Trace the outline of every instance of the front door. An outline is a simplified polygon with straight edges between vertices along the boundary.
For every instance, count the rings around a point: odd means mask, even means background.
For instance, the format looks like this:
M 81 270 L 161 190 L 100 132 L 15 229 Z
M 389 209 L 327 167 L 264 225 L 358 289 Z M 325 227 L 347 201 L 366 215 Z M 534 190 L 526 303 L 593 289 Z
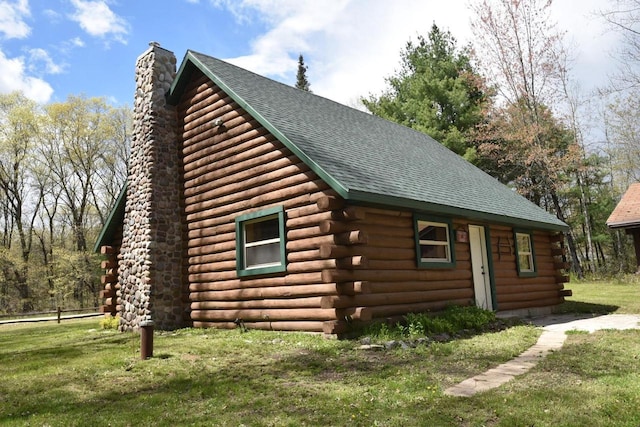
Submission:
M 491 287 L 490 270 L 491 266 L 488 259 L 485 230 L 484 226 L 469 225 L 469 238 L 474 288 L 476 304 L 479 307 L 488 310 L 493 310 L 493 301 Z

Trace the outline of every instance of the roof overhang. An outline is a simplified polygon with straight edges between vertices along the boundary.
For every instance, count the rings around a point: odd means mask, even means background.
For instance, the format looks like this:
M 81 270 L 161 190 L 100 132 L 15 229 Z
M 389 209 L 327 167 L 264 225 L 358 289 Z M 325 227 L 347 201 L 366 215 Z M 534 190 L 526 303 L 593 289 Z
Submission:
M 364 204 L 387 208 L 392 207 L 418 212 L 430 213 L 466 219 L 473 221 L 483 222 L 533 230 L 542 230 L 556 232 L 565 232 L 569 230 L 569 226 L 563 222 L 559 220 L 555 223 L 536 221 L 503 215 L 497 215 L 490 213 L 451 206 L 406 199 L 401 199 L 393 197 L 369 193 L 350 191 L 346 199 L 356 204 Z
M 619 229 L 636 228 L 640 228 L 640 220 L 635 220 L 637 221 L 614 222 L 608 222 L 606 223 L 607 227 L 611 228 L 612 229 Z
M 102 229 L 94 247 L 94 252 L 99 253 L 102 246 L 111 244 L 117 229 L 123 222 L 124 218 L 126 198 L 127 188 L 127 183 L 122 188 L 118 197 Z

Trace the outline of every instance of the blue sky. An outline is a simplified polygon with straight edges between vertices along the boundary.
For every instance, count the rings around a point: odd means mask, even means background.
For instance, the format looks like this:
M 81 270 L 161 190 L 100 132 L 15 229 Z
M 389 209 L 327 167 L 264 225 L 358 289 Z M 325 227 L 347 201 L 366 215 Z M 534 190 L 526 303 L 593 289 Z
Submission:
M 137 0 L 99 1 L 63 0 L 24 0 L 19 1 L 0 1 L 0 32 L 4 32 L 0 45 L 0 69 L 9 70 L 4 72 L 5 78 L 0 77 L 0 90 L 22 89 L 31 97 L 41 102 L 64 100 L 68 95 L 84 93 L 89 96 L 103 96 L 118 104 L 131 104 L 134 85 L 133 76 L 136 58 L 144 51 L 150 41 L 157 41 L 176 53 L 180 60 L 187 48 L 208 52 L 215 52 L 224 58 L 250 54 L 250 41 L 265 29 L 264 24 L 248 15 L 246 24 L 240 23 L 228 9 L 178 0 Z M 7 18 L 7 11 L 12 5 L 14 12 L 14 19 Z M 225 34 L 224 38 L 215 35 Z
M 308 74 L 313 92 L 352 106 L 360 96 L 381 92 L 385 80 L 398 66 L 399 52 L 407 41 L 418 34 L 426 35 L 433 22 L 451 31 L 461 44 L 471 40 L 467 0 L 243 0 L 0 0 L 0 93 L 19 90 L 41 103 L 64 101 L 70 93 L 105 97 L 115 105 L 131 105 L 133 101 L 135 61 L 151 40 L 176 53 L 179 62 L 188 48 L 223 59 L 286 83 L 294 84 L 298 53 L 302 53 L 309 67 Z M 552 10 L 559 27 L 567 31 L 567 38 L 576 48 L 575 75 L 583 89 L 590 90 L 605 82 L 607 73 L 612 71 L 612 61 L 607 57 L 617 42 L 592 13 L 607 3 L 602 0 L 556 0 Z

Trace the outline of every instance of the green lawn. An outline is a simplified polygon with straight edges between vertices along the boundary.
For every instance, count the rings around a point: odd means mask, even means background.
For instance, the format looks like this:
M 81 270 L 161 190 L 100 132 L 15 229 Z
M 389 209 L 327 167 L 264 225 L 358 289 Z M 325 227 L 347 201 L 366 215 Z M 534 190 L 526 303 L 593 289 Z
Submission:
M 620 279 L 608 281 L 586 282 L 580 282 L 570 283 L 565 286 L 573 291 L 573 296 L 567 299 L 567 304 L 565 304 L 568 310 L 575 309 L 579 311 L 584 308 L 597 311 L 604 312 L 631 313 L 640 314 L 640 277 L 630 275 Z
M 130 425 L 315 426 L 319 425 L 352 426 L 563 426 L 640 426 L 640 331 L 603 331 L 592 334 L 572 333 L 562 349 L 550 355 L 533 370 L 495 390 L 467 398 L 443 396 L 443 389 L 515 356 L 534 343 L 541 332 L 530 326 L 518 326 L 499 332 L 409 349 L 367 351 L 359 349 L 360 342 L 329 340 L 312 334 L 225 331 L 185 329 L 172 333 L 155 333 L 154 358 L 145 361 L 139 360 L 139 339 L 137 335 L 100 330 L 96 319 L 71 322 L 0 326 L 0 425 L 65 426 Z M 578 283 L 568 286 L 574 290 L 573 307 L 582 311 L 593 308 L 639 313 L 640 287 L 637 283 Z

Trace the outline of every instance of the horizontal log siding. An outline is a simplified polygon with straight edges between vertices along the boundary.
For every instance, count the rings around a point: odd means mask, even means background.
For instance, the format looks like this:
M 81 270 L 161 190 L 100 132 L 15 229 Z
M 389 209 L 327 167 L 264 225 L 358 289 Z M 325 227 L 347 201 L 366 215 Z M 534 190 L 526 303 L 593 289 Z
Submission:
M 348 246 L 332 243 L 321 244 L 320 256 L 336 259 L 336 268 L 322 270 L 323 281 L 338 284 L 339 294 L 323 296 L 320 307 L 348 310 L 358 315 L 361 320 L 396 316 L 411 312 L 440 310 L 449 304 L 470 305 L 474 303 L 474 293 L 469 242 L 455 242 L 456 263 L 453 269 L 426 269 L 417 267 L 412 213 L 365 207 L 351 207 L 353 221 L 340 221 L 335 218 L 321 222 L 320 228 L 336 233 L 357 233 L 361 240 L 359 244 Z M 498 308 L 504 310 L 549 306 L 562 302 L 562 269 L 563 264 L 557 255 L 558 251 L 549 234 L 540 232 L 533 233 L 533 243 L 536 257 L 537 277 L 524 278 L 518 277 L 513 242 L 513 228 L 482 224 L 490 230 Z M 467 229 L 469 222 L 461 219 L 452 219 L 453 230 Z M 357 259 L 359 264 L 348 267 L 344 261 L 350 259 Z M 511 248 L 505 250 L 507 241 Z
M 303 330 L 333 332 L 333 325 L 342 313 L 341 309 L 321 307 L 322 296 L 337 295 L 342 289 L 335 283 L 324 283 L 322 270 L 336 268 L 339 264 L 336 258 L 320 258 L 320 246 L 333 241 L 333 236 L 320 228 L 321 221 L 332 220 L 332 212 L 318 206 L 318 201 L 329 196 L 335 197 L 334 192 L 282 144 L 204 76 L 194 76 L 178 106 L 178 112 L 182 125 L 182 147 L 184 162 L 184 201 L 186 246 L 185 251 L 185 279 L 189 284 L 190 316 L 194 326 L 232 328 L 238 326 L 236 320 L 241 320 L 246 327 L 265 329 Z M 235 219 L 240 215 L 283 204 L 286 214 L 287 272 L 277 275 L 239 279 L 236 274 Z M 211 124 L 216 119 L 222 119 L 225 128 L 217 128 Z
M 564 300 L 560 293 L 564 286 L 561 279 L 562 273 L 561 260 L 552 254 L 552 249 L 556 246 L 551 241 L 551 235 L 543 232 L 534 232 L 532 238 L 534 250 L 537 275 L 533 277 L 519 277 L 517 271 L 513 229 L 507 227 L 491 226 L 491 242 L 498 310 L 502 311 L 542 307 L 560 304 Z
M 101 278 L 101 284 L 104 286 L 100 293 L 101 300 L 105 303 L 99 307 L 102 313 L 108 313 L 115 315 L 120 312 L 122 302 L 121 299 L 121 290 L 122 286 L 118 274 L 118 268 L 119 260 L 122 259 L 121 250 L 123 231 L 123 225 L 119 224 L 114 234 L 109 246 L 101 248 L 101 253 L 105 259 L 101 264 L 105 274 Z
M 322 245 L 320 249 L 321 255 L 336 257 L 338 262 L 356 258 L 360 265 L 323 270 L 323 281 L 337 283 L 343 290 L 342 294 L 322 297 L 322 307 L 341 309 L 351 312 L 357 319 L 366 320 L 395 316 L 413 312 L 440 310 L 448 304 L 470 305 L 473 300 L 473 291 L 469 249 L 468 244 L 455 244 L 456 269 L 418 269 L 416 259 L 413 220 L 412 213 L 365 207 L 350 207 L 353 221 L 337 221 L 320 223 L 322 228 L 332 230 L 336 233 L 360 233 L 363 243 L 350 246 L 331 244 Z M 454 228 L 463 224 L 454 220 Z
M 349 206 L 303 163 L 204 76 L 195 76 L 179 105 L 178 112 L 183 124 L 185 234 L 187 238 L 184 275 L 189 284 L 190 313 L 194 326 L 236 328 L 238 318 L 248 327 L 261 329 L 322 331 L 326 333 L 339 333 L 348 331 L 348 319 L 365 321 L 413 312 L 439 310 L 449 304 L 470 305 L 474 300 L 469 243 L 455 243 L 456 265 L 454 269 L 425 269 L 417 268 L 412 213 L 368 207 Z M 557 245 L 547 233 L 533 233 L 538 277 L 520 278 L 517 273 L 511 228 L 483 224 L 490 229 L 498 309 L 505 310 L 552 305 L 562 301 L 562 265 Z M 286 212 L 287 272 L 278 275 L 238 279 L 236 272 L 235 247 L 235 218 L 240 215 L 283 204 Z M 453 229 L 467 228 L 467 220 L 453 219 Z M 215 119 L 222 119 L 224 129 L 211 126 Z

